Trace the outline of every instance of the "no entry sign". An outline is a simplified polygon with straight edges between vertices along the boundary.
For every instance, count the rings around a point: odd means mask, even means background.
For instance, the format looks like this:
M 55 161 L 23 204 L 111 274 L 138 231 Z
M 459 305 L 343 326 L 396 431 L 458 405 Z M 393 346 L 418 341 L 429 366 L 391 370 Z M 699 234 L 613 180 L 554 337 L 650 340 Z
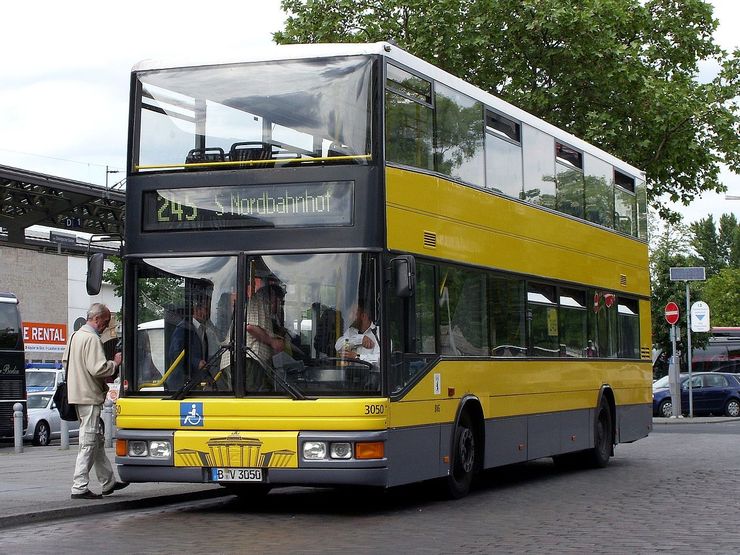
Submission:
M 669 302 L 665 307 L 665 313 L 664 311 L 666 321 L 671 325 L 675 325 L 679 319 L 679 310 L 678 305 L 674 302 Z

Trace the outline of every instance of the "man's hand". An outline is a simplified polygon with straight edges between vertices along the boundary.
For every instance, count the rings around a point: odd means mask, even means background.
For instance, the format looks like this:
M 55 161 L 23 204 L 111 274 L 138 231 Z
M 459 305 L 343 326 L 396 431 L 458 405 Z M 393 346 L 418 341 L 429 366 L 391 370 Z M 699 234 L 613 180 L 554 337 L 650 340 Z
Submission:
M 370 337 L 366 336 L 364 336 L 362 342 L 362 347 L 366 348 L 367 349 L 371 349 L 373 348 L 375 344 Z

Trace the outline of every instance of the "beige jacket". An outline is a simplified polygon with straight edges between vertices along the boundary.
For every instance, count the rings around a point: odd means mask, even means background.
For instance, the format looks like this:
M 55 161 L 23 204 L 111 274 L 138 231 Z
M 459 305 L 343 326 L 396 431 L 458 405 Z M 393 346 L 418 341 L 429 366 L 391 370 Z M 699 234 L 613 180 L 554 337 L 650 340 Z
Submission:
M 102 343 L 97 333 L 89 325 L 83 325 L 71 338 L 65 350 L 63 357 L 63 362 L 66 366 L 68 375 L 67 379 L 68 399 L 69 404 L 92 405 L 100 405 L 104 403 L 108 388 L 104 379 L 115 374 L 116 366 L 114 362 L 106 359 Z

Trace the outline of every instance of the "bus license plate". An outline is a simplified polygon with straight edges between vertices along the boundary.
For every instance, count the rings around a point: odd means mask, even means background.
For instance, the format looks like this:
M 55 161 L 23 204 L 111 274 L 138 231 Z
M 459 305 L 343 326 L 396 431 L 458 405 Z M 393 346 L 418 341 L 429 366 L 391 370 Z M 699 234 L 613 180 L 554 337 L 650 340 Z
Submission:
M 260 482 L 263 480 L 262 473 L 262 469 L 248 468 L 212 468 L 212 480 L 219 482 Z

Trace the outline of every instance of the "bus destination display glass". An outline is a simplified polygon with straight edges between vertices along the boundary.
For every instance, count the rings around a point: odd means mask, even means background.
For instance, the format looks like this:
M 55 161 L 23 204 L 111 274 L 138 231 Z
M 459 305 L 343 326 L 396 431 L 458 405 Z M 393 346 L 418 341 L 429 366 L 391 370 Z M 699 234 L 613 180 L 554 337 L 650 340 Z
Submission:
M 354 181 L 332 181 L 262 185 L 247 185 L 167 189 L 145 192 L 143 196 L 143 231 L 232 229 L 236 228 L 271 227 L 352 226 Z

